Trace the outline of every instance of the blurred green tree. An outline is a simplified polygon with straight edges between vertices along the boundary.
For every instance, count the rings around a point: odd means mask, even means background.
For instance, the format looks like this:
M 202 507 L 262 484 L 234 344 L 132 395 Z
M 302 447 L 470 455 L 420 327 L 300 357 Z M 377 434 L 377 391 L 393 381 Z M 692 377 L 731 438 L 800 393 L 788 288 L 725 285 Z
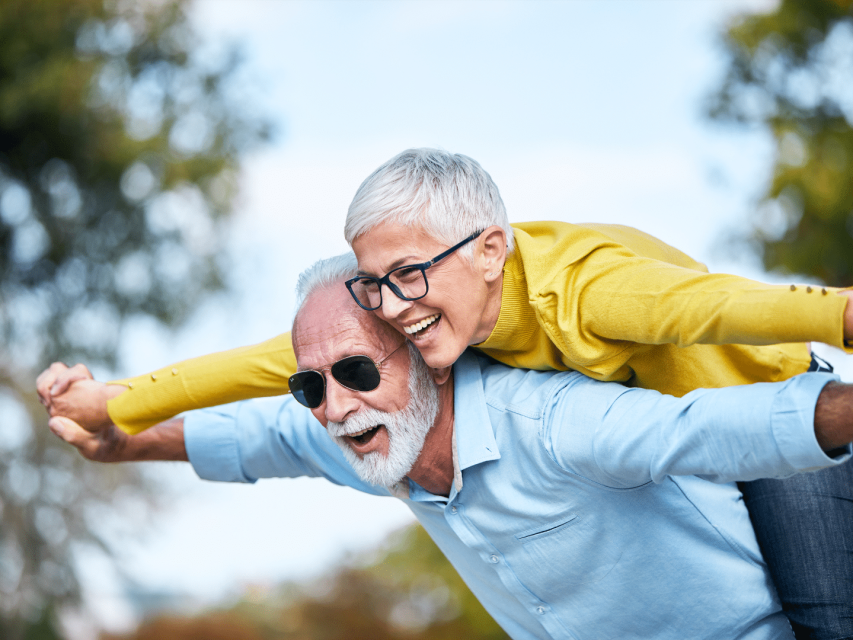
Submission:
M 334 573 L 308 585 L 286 585 L 267 594 L 253 594 L 228 610 L 208 612 L 195 617 L 162 616 L 145 621 L 136 631 L 123 635 L 103 634 L 100 640 L 153 640 L 163 638 L 174 640 L 207 640 L 220 637 L 250 640 L 441 640 L 507 640 L 508 636 L 486 612 L 420 525 L 415 525 L 392 535 L 381 550 L 363 555 Z
M 205 294 L 222 286 L 221 265 L 217 262 L 219 222 L 229 213 L 241 154 L 270 135 L 269 127 L 258 114 L 249 112 L 237 52 L 208 47 L 195 36 L 187 17 L 186 0 L 4 0 L 0 6 L 0 395 L 0 518 L 0 637 L 9 640 L 57 637 L 51 612 L 80 597 L 72 551 L 83 544 L 106 548 L 93 525 L 116 507 L 141 503 L 132 472 L 90 465 L 55 443 L 44 425 L 45 417 L 32 391 L 35 373 L 54 360 L 83 361 L 108 366 L 115 364 L 116 346 L 125 320 L 143 313 L 173 326 L 180 322 Z
M 715 120 L 760 125 L 772 133 L 776 148 L 772 178 L 760 202 L 749 240 L 761 255 L 766 269 L 816 277 L 828 284 L 843 286 L 853 285 L 853 9 L 853 0 L 783 0 L 770 12 L 737 16 L 727 27 L 722 42 L 729 61 L 724 78 L 710 99 L 709 116 Z

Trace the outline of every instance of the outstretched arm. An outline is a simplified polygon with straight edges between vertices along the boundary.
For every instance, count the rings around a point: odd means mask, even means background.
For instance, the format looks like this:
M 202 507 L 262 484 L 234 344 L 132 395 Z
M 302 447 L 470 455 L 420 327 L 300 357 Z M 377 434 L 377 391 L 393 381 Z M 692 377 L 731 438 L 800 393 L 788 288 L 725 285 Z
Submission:
M 97 390 L 91 386 L 86 396 L 62 397 L 71 381 L 92 377 L 84 365 L 69 368 L 60 363 L 55 363 L 38 377 L 37 387 L 41 401 L 53 415 L 71 417 L 87 428 L 112 423 L 127 433 L 135 434 L 186 411 L 219 405 L 250 398 L 281 395 L 289 392 L 288 379 L 297 369 L 289 332 L 262 343 L 183 361 L 141 376 L 114 381 Z
M 52 432 L 66 442 L 77 448 L 82 456 L 92 461 L 109 463 L 122 462 L 155 461 L 188 461 L 184 440 L 183 419 L 177 418 L 157 425 L 135 436 L 130 436 L 112 425 L 93 432 L 85 429 L 69 418 L 57 416 L 51 418 L 48 425 Z
M 70 368 L 61 363 L 55 363 L 37 378 L 37 389 L 41 401 L 51 416 L 48 425 L 53 433 L 76 448 L 87 459 L 99 462 L 123 462 L 160 460 L 175 461 L 188 461 L 183 435 L 183 419 L 175 419 L 159 424 L 136 436 L 131 436 L 116 427 L 110 419 L 106 409 L 108 399 L 124 391 L 123 387 L 96 382 L 86 367 L 80 364 Z
M 514 226 L 519 255 L 524 256 L 524 298 L 534 305 L 543 327 L 549 328 L 548 335 L 564 354 L 594 358 L 626 343 L 653 344 L 734 344 L 761 345 L 818 341 L 844 349 L 853 337 L 853 304 L 849 304 L 851 292 L 828 287 L 792 285 L 769 285 L 732 275 L 707 273 L 706 268 L 663 242 L 634 229 L 612 225 L 531 222 Z
M 546 419 L 547 435 L 557 462 L 564 468 L 613 487 L 635 487 L 647 482 L 664 482 L 668 476 L 697 475 L 716 482 L 787 476 L 841 463 L 850 456 L 853 433 L 853 387 L 823 373 L 807 373 L 779 383 L 761 383 L 717 389 L 700 389 L 678 398 L 636 388 L 627 388 L 612 383 L 598 384 L 580 377 L 567 378 L 567 389 L 557 391 L 553 408 Z
M 108 401 L 125 391 L 125 387 L 120 385 L 108 385 L 94 380 L 92 374 L 85 365 L 79 364 L 69 368 L 65 364 L 56 362 L 38 376 L 36 386 L 40 401 L 51 416 L 62 416 L 70 419 L 88 431 L 96 432 L 115 425 L 108 414 Z

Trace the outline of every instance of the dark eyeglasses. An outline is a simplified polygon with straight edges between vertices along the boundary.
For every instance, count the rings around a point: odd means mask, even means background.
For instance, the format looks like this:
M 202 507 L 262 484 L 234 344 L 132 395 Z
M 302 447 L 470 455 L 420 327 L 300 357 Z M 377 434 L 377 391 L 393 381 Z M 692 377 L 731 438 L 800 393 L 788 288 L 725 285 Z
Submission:
M 330 371 L 334 379 L 345 388 L 355 391 L 366 392 L 374 390 L 379 386 L 381 380 L 379 366 L 405 345 L 406 341 L 402 343 L 378 363 L 374 363 L 367 355 L 355 355 L 344 358 L 331 365 Z M 308 370 L 297 372 L 289 378 L 289 386 L 291 394 L 301 404 L 312 409 L 321 405 L 325 397 L 326 381 L 321 370 Z
M 427 262 L 402 266 L 394 269 L 381 278 L 369 276 L 358 276 L 349 280 L 345 283 L 349 291 L 359 306 L 368 311 L 378 309 L 382 304 L 382 285 L 387 286 L 398 297 L 403 300 L 410 301 L 422 298 L 427 294 L 429 287 L 425 271 L 466 244 L 477 238 L 484 231 L 480 230 Z

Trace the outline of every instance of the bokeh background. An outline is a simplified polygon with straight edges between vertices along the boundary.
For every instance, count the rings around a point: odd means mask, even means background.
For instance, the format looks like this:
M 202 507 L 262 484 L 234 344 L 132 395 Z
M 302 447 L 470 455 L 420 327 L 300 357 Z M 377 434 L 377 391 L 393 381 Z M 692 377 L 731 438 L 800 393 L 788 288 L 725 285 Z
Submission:
M 379 1 L 173 0 L 5 0 L 0 10 L 0 638 L 70 638 L 485 638 L 504 637 L 459 583 L 402 505 L 311 480 L 263 481 L 250 487 L 203 483 L 182 463 L 106 467 L 88 463 L 53 438 L 33 391 L 34 375 L 54 360 L 87 362 L 100 380 L 140 373 L 186 357 L 258 342 L 290 328 L 296 275 L 316 259 L 345 251 L 342 227 L 348 203 L 362 180 L 382 162 L 408 147 L 435 146 L 476 158 L 497 182 L 513 221 L 548 219 L 622 223 L 648 231 L 719 270 L 773 282 L 852 284 L 853 280 L 853 26 L 850 0 Z M 853 379 L 851 357 L 817 346 L 848 380 Z

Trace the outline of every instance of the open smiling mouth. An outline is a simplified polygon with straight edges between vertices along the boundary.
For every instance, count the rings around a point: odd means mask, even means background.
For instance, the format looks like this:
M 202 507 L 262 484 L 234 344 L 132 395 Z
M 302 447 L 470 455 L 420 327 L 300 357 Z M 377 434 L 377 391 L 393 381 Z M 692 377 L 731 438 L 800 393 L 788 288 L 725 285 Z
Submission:
M 349 434 L 348 437 L 354 440 L 360 444 L 367 444 L 376 434 L 379 428 L 384 425 L 378 425 L 376 426 L 353 434 Z
M 441 314 L 434 314 L 417 323 L 404 327 L 404 330 L 410 339 L 420 339 L 438 325 L 438 321 L 442 318 Z

